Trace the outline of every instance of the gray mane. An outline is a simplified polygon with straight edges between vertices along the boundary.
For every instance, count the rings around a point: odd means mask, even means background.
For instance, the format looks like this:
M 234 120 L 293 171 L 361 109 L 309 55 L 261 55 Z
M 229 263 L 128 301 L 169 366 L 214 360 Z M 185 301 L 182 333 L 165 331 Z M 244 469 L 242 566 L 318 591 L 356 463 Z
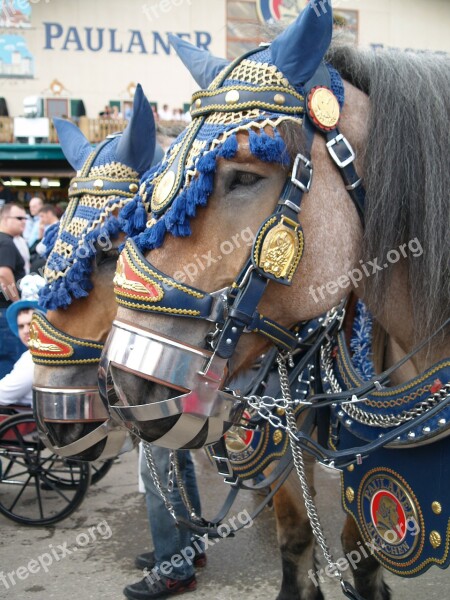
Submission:
M 364 180 L 367 193 L 366 226 L 364 242 L 364 261 L 378 257 L 380 265 L 386 262 L 386 253 L 417 238 L 424 253 L 417 259 L 408 254 L 408 272 L 410 293 L 418 335 L 422 337 L 436 329 L 450 314 L 450 230 L 449 214 L 450 170 L 449 166 L 450 62 L 448 57 L 434 54 L 393 51 L 374 52 L 336 45 L 331 50 L 327 58 L 345 79 L 369 95 L 371 102 L 368 138 L 365 155 Z M 373 306 L 381 306 L 394 269 L 388 268 L 367 279 L 367 297 Z

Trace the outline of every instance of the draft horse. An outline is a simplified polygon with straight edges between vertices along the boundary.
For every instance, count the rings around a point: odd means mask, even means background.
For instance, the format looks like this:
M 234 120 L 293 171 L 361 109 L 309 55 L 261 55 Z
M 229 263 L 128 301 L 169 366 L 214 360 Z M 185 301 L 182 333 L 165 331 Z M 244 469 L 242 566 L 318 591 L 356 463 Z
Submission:
M 448 469 L 449 337 L 447 328 L 449 303 L 448 224 L 448 138 L 443 125 L 448 115 L 448 58 L 399 52 L 366 53 L 330 44 L 332 31 L 331 5 L 310 3 L 296 21 L 272 42 L 228 64 L 172 36 L 173 45 L 202 89 L 193 95 L 191 124 L 172 145 L 161 164 L 143 181 L 134 203 L 150 209 L 146 230 L 128 240 L 118 262 L 115 283 L 118 313 L 103 353 L 100 380 L 103 398 L 108 398 L 107 384 L 112 380 L 115 389 L 108 410 L 146 441 L 172 448 L 197 448 L 217 441 L 230 426 L 240 422 L 243 409 L 250 401 L 264 414 L 264 399 L 242 397 L 228 388 L 228 382 L 255 362 L 273 343 L 278 349 L 284 403 L 273 405 L 287 411 L 300 402 L 286 384 L 289 356 L 303 346 L 295 325 L 327 313 L 322 329 L 332 325 L 317 347 L 316 378 L 321 404 L 313 396 L 309 410 L 322 415 L 329 406 L 330 449 L 316 443 L 305 433 L 290 426 L 294 457 L 301 445 L 342 470 L 344 506 L 349 514 L 342 537 L 345 551 L 360 550 L 362 542 L 375 544 L 374 554 L 363 559 L 354 571 L 356 592 L 344 584 L 344 593 L 353 598 L 387 599 L 391 595 L 380 574 L 380 564 L 405 577 L 419 574 L 433 564 L 446 568 L 449 560 Z M 320 528 L 309 525 L 307 514 L 291 482 L 276 498 L 278 533 L 283 561 L 283 581 L 279 599 L 321 599 L 322 593 L 306 574 L 313 565 L 313 533 L 320 538 Z M 228 250 L 245 227 L 256 236 L 250 252 L 243 243 Z M 187 281 L 193 262 L 199 266 L 194 281 Z M 299 474 L 309 470 L 297 455 Z M 348 297 L 359 298 L 347 302 L 345 319 L 341 302 Z M 429 473 L 430 481 L 419 480 L 418 472 Z

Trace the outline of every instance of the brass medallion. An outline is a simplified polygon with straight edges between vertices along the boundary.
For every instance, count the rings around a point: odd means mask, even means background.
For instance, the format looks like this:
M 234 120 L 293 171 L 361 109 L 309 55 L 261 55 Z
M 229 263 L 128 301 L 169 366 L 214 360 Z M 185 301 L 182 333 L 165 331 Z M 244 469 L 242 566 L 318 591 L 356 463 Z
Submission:
M 286 278 L 291 272 L 293 266 L 297 262 L 300 246 L 298 235 L 298 224 L 296 224 L 294 229 L 285 225 L 284 218 L 276 226 L 269 230 L 263 241 L 259 263 L 259 267 L 267 273 L 271 273 L 277 278 Z
M 273 432 L 273 441 L 275 445 L 277 445 L 282 441 L 283 437 L 281 430 L 277 429 Z
M 332 91 L 324 87 L 320 87 L 313 90 L 310 95 L 309 104 L 310 113 L 317 125 L 325 129 L 333 129 L 338 123 L 340 115 L 340 109 L 338 101 Z
M 152 209 L 157 210 L 162 207 L 169 197 L 172 192 L 176 177 L 175 172 L 169 169 L 164 175 L 158 183 L 155 188 L 152 197 Z
M 347 500 L 352 503 L 355 497 L 355 493 L 352 487 L 347 487 L 345 492 Z
M 434 549 L 438 548 L 441 544 L 442 542 L 442 538 L 438 531 L 433 530 L 430 534 L 429 539 L 430 539 L 430 543 Z

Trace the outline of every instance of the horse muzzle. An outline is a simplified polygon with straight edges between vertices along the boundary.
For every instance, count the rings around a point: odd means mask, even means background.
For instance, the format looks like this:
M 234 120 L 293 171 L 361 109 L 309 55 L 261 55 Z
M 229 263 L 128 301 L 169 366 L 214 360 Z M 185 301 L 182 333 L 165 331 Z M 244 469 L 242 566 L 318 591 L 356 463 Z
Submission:
M 102 398 L 114 420 L 120 419 L 135 433 L 145 440 L 167 448 L 198 448 L 218 441 L 231 426 L 239 422 L 245 403 L 223 387 L 227 376 L 227 361 L 207 350 L 198 348 L 147 329 L 137 328 L 127 321 L 115 320 L 105 346 L 99 368 L 99 387 Z M 135 396 L 129 390 L 127 379 L 129 374 L 151 383 L 155 391 L 159 385 L 174 395 L 166 399 L 153 401 L 148 397 L 148 403 L 136 404 Z M 148 426 L 156 422 L 162 427 L 154 428 Z M 159 433 L 149 434 L 150 429 Z M 114 378 L 116 370 L 121 374 Z
M 68 458 L 87 460 L 109 459 L 129 450 L 135 445 L 127 430 L 111 420 L 103 404 L 97 388 L 61 388 L 33 387 L 34 411 L 40 437 L 47 448 L 58 455 Z M 72 438 L 77 438 L 70 442 L 65 441 Z

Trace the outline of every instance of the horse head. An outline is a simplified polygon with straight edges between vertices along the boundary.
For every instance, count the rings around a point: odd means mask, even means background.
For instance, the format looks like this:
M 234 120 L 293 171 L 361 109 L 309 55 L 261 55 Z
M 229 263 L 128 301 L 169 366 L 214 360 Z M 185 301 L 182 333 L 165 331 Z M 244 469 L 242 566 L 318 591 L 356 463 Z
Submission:
M 77 173 L 69 187 L 69 204 L 59 224 L 47 231 L 44 240 L 48 256 L 44 272 L 46 284 L 41 293 L 40 304 L 48 310 L 46 317 L 36 313 L 32 324 L 30 348 L 35 362 L 34 393 L 38 423 L 47 443 L 63 455 L 95 460 L 109 443 L 107 454 L 117 454 L 117 445 L 124 442 L 124 433 L 110 426 L 108 413 L 97 394 L 97 373 L 99 357 L 116 312 L 112 281 L 120 245 L 127 235 L 145 226 L 145 214 L 131 214 L 126 210 L 138 190 L 140 177 L 151 165 L 155 152 L 155 127 L 152 110 L 139 85 L 135 94 L 132 118 L 123 133 L 109 136 L 94 149 L 75 124 L 57 118 L 55 124 L 61 145 L 67 159 Z
M 204 89 L 194 94 L 191 109 L 192 123 L 171 146 L 159 168 L 146 179 L 135 202 L 149 203 L 151 211 L 145 232 L 128 242 L 119 260 L 115 283 L 119 308 L 106 359 L 120 403 L 110 409 L 137 428 L 144 439 L 171 447 L 197 447 L 219 438 L 232 421 L 237 402 L 221 391 L 225 384 L 266 350 L 273 341 L 285 350 L 291 344 L 289 329 L 299 321 L 310 319 L 338 304 L 348 291 L 339 288 L 318 301 L 308 291 L 345 273 L 360 259 L 362 231 L 361 219 L 323 140 L 338 125 L 360 155 L 365 143 L 369 100 L 364 93 L 344 81 L 323 59 L 331 39 L 332 19 L 330 8 L 318 17 L 311 6 L 269 46 L 263 46 L 229 64 L 172 37 L 172 43 Z M 256 288 L 237 308 L 236 296 L 245 296 L 249 278 Z

